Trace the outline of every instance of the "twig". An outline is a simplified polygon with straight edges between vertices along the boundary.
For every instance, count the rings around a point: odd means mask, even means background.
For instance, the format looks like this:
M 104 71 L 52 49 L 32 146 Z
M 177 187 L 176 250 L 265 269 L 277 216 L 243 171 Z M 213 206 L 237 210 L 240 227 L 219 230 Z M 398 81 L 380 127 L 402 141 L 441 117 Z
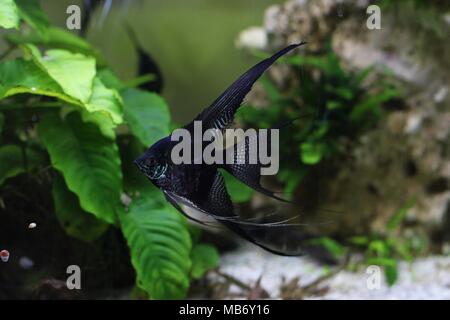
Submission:
M 345 258 L 343 263 L 338 267 L 332 271 L 322 276 L 321 276 L 309 284 L 303 287 L 302 288 L 306 295 L 308 293 L 322 283 L 327 280 L 333 277 L 347 267 L 350 260 L 350 254 L 347 254 Z
M 242 289 L 249 291 L 252 289 L 250 286 L 233 277 L 230 275 L 223 273 L 220 271 L 219 270 L 215 270 L 216 274 L 220 275 L 222 277 L 228 281 L 236 285 Z

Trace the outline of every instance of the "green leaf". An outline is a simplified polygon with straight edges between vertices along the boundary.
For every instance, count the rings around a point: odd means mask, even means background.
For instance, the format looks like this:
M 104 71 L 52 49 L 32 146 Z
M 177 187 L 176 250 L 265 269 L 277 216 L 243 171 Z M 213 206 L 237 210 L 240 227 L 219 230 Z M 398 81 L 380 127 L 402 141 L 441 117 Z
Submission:
M 397 263 L 395 259 L 391 258 L 382 257 L 379 257 L 375 258 L 371 258 L 367 259 L 366 263 L 370 265 L 376 265 L 385 267 L 388 266 L 392 267 L 396 266 Z
M 44 32 L 47 28 L 49 23 L 47 17 L 43 11 L 41 10 L 40 5 L 38 0 L 16 0 L 17 5 L 19 14 L 22 19 L 26 21 L 29 25 L 40 32 Z
M 191 275 L 194 279 L 198 279 L 202 278 L 205 273 L 209 270 L 214 268 L 218 266 L 219 262 L 219 254 L 216 248 L 210 245 L 206 244 L 198 244 L 193 247 L 191 254 L 192 266 Z
M 392 231 L 399 227 L 405 218 L 408 212 L 415 204 L 415 199 L 410 199 L 397 211 L 396 211 L 393 215 L 389 220 L 387 224 L 387 229 Z
M 393 286 L 396 282 L 398 278 L 398 270 L 397 263 L 394 264 L 396 265 L 390 266 L 385 266 L 384 270 L 387 284 L 390 286 Z
M 66 94 L 84 103 L 88 102 L 92 95 L 94 78 L 96 74 L 96 70 L 95 59 L 78 53 L 72 53 L 68 51 L 59 49 L 48 50 L 43 57 L 34 45 L 29 44 L 24 46 L 24 49 L 31 55 L 35 62 L 41 66 L 61 87 Z
M 369 239 L 367 236 L 353 236 L 355 237 L 351 237 L 349 240 L 350 243 L 361 246 L 367 246 L 370 240 Z
M 130 128 L 134 135 L 139 138 L 143 145 L 150 146 L 158 140 L 168 135 L 169 131 L 170 117 L 168 108 L 165 102 L 159 95 L 141 90 L 137 89 L 129 89 L 122 93 L 122 97 L 124 102 L 124 114 Z
M 345 250 L 344 246 L 343 246 L 333 239 L 328 237 L 320 237 L 322 238 L 317 238 L 305 241 L 308 243 L 315 245 L 319 245 L 323 247 L 334 256 L 338 258 L 342 256 L 345 252 Z
M 14 1 L 15 0 L 2 0 L 0 3 L 0 27 L 6 28 L 7 29 L 12 28 L 16 28 L 16 30 L 19 26 L 19 18 L 18 9 Z
M 105 68 L 100 70 L 97 73 L 98 78 L 103 82 L 106 87 L 114 89 L 120 92 L 126 88 L 125 84 L 114 74 L 112 70 Z
M 114 223 L 118 212 L 123 209 L 120 202 L 120 197 L 122 190 L 122 176 L 120 168 L 120 160 L 117 146 L 114 141 L 104 137 L 96 126 L 90 123 L 84 123 L 77 112 L 71 112 L 64 121 L 55 113 L 48 112 L 38 126 L 38 132 L 49 153 L 53 166 L 62 173 L 69 189 L 79 197 L 81 206 L 84 210 L 109 223 Z
M 388 245 L 385 241 L 381 240 L 374 240 L 370 242 L 367 249 L 370 254 L 380 257 L 384 257 L 388 256 L 390 250 L 389 249 Z
M 89 242 L 97 239 L 107 230 L 108 226 L 107 224 L 96 218 L 92 214 L 88 213 L 81 208 L 78 197 L 68 189 L 62 177 L 58 175 L 54 178 L 53 183 L 52 191 L 56 216 L 60 224 L 67 234 L 78 239 Z
M 398 275 L 398 269 L 397 262 L 395 259 L 391 258 L 372 258 L 365 261 L 369 265 L 374 265 L 383 266 L 385 274 L 386 280 L 386 281 L 390 287 L 391 286 L 397 281 Z
M 83 109 L 81 111 L 82 118 L 84 122 L 92 123 L 96 125 L 99 129 L 103 135 L 109 139 L 114 140 L 116 136 L 115 131 L 116 125 L 113 121 L 110 115 L 104 112 L 96 111 L 98 112 L 89 112 Z
M 190 253 L 191 249 L 191 239 L 184 219 L 172 207 L 156 208 L 150 194 L 133 200 L 129 208 L 129 212 L 120 215 L 122 230 L 130 249 L 132 265 L 136 271 L 138 286 L 145 290 L 154 299 L 180 299 L 185 297 L 189 286 L 189 273 L 191 269 Z
M 88 102 L 84 105 L 89 112 L 101 112 L 106 114 L 110 116 L 113 123 L 117 125 L 123 123 L 122 105 L 122 101 L 120 95 L 113 89 L 106 88 L 99 78 L 95 77 L 93 81 L 92 95 Z
M 314 143 L 309 142 L 305 142 L 300 145 L 301 152 L 301 158 L 302 162 L 309 165 L 313 165 L 319 163 L 323 155 L 323 149 L 322 145 Z
M 0 99 L 17 94 L 24 93 L 42 95 L 59 98 L 61 100 L 76 104 L 78 103 L 77 101 L 63 93 L 61 88 L 46 72 L 42 70 L 31 61 L 27 61 L 20 58 L 15 60 L 0 62 L 0 82 L 2 86 L 2 90 L 0 92 Z
M 57 27 L 50 26 L 43 32 L 32 31 L 26 34 L 20 33 L 6 34 L 6 40 L 13 44 L 20 45 L 31 44 L 48 47 L 54 49 L 64 49 L 72 52 L 76 52 L 95 57 L 98 64 L 102 64 L 104 59 L 99 51 L 91 46 L 88 42 L 74 33 Z
M 224 170 L 220 170 L 220 171 L 224 178 L 227 190 L 233 202 L 237 203 L 248 202 L 251 198 L 253 193 L 252 189 Z
M 6 179 L 10 178 L 27 171 L 27 169 L 31 169 L 38 166 L 43 164 L 44 160 L 42 155 L 36 151 L 32 149 L 23 149 L 16 145 L 5 145 L 0 147 L 0 185 L 2 185 Z
M 94 78 L 92 92 L 92 94 L 88 102 L 84 104 L 80 101 L 64 93 L 60 85 L 54 80 L 43 70 L 34 63 L 23 59 L 10 60 L 0 63 L 0 99 L 16 94 L 25 93 L 54 97 L 79 107 L 83 107 L 86 112 L 82 112 L 84 121 L 95 123 L 100 129 L 105 136 L 111 139 L 115 138 L 114 128 L 123 121 L 121 98 L 115 90 L 106 88 L 98 78 Z

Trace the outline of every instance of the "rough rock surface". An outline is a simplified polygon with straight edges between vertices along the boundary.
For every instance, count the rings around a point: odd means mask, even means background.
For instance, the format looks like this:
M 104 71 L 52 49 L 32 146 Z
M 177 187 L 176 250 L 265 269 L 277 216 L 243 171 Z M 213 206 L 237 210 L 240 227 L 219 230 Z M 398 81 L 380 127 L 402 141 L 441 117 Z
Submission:
M 419 12 L 411 7 L 400 7 L 399 12 L 382 10 L 381 30 L 369 30 L 366 26 L 368 1 L 293 0 L 267 9 L 263 29 L 267 35 L 267 49 L 273 50 L 289 43 L 307 40 L 308 44 L 302 54 L 321 51 L 329 38 L 334 50 L 341 59 L 345 68 L 358 70 L 373 65 L 379 72 L 388 68 L 398 84 L 405 98 L 387 106 L 387 116 L 376 129 L 362 136 L 348 147 L 348 156 L 331 178 L 320 177 L 321 195 L 320 201 L 324 207 L 333 208 L 347 213 L 336 220 L 330 232 L 346 235 L 383 229 L 388 218 L 410 199 L 415 198 L 415 205 L 409 212 L 407 218 L 411 225 L 421 225 L 429 233 L 444 235 L 450 231 L 450 97 L 449 91 L 450 47 L 448 40 L 450 33 L 450 24 L 444 12 L 434 16 L 435 25 L 429 26 L 430 16 L 425 17 L 428 24 L 424 24 Z M 278 72 L 284 72 L 281 67 Z

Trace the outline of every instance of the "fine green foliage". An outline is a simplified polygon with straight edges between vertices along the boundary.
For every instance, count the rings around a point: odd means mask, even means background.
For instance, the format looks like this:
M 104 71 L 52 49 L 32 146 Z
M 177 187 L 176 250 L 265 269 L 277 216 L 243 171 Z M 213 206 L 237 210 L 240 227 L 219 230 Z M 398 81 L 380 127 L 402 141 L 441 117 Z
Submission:
M 388 222 L 385 233 L 372 234 L 367 236 L 360 236 L 352 237 L 349 242 L 364 251 L 364 264 L 369 265 L 378 265 L 384 267 L 386 281 L 390 287 L 397 281 L 398 275 L 398 260 L 401 259 L 411 262 L 414 257 L 423 253 L 427 245 L 426 240 L 418 234 L 404 236 L 401 232 L 404 226 L 404 220 L 408 212 L 415 205 L 415 200 L 411 199 L 404 204 L 400 209 L 393 214 Z
M 286 198 L 290 195 L 313 167 L 338 155 L 337 143 L 342 138 L 354 141 L 361 133 L 374 127 L 383 115 L 383 104 L 399 94 L 387 81 L 385 76 L 378 80 L 376 85 L 365 85 L 365 79 L 374 72 L 371 68 L 355 73 L 344 70 L 341 66 L 339 60 L 330 47 L 326 51 L 323 55 L 311 56 L 296 55 L 279 59 L 279 63 L 290 65 L 294 69 L 300 69 L 301 78 L 298 87 L 294 86 L 285 92 L 281 92 L 269 78 L 263 78 L 261 83 L 266 92 L 269 104 L 267 108 L 257 108 L 248 106 L 239 110 L 238 117 L 245 126 L 266 128 L 278 123 L 282 124 L 291 119 L 297 119 L 282 128 L 280 139 L 280 159 L 281 163 L 278 178 L 285 186 Z M 266 54 L 256 52 L 257 56 L 266 57 Z
M 67 234 L 78 239 L 91 242 L 100 241 L 111 232 L 105 232 L 111 228 L 120 228 L 128 243 L 132 264 L 136 271 L 138 285 L 154 299 L 182 298 L 186 295 L 191 278 L 198 278 L 217 264 L 218 256 L 214 248 L 204 245 L 192 246 L 191 234 L 184 217 L 178 213 L 137 169 L 132 161 L 150 145 L 169 133 L 171 125 L 169 110 L 163 99 L 155 93 L 133 88 L 119 79 L 105 64 L 97 50 L 75 34 L 49 25 L 47 17 L 41 10 L 37 0 L 3 1 L 0 5 L 0 27 L 19 29 L 4 36 L 16 54 L 3 58 L 0 62 L 0 188 L 24 188 L 18 193 L 26 194 L 35 190 L 27 190 L 26 184 L 15 185 L 11 178 L 20 175 L 39 181 L 53 199 L 53 209 L 58 221 Z M 19 28 L 19 20 L 28 27 Z M 131 85 L 141 80 L 130 80 Z

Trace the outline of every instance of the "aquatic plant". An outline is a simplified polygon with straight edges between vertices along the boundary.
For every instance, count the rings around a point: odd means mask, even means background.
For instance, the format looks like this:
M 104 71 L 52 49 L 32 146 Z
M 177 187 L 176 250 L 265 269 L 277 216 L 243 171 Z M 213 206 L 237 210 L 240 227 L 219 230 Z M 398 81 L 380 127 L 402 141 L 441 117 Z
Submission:
M 128 244 L 132 263 L 136 273 L 137 283 L 153 299 L 185 297 L 191 278 L 198 278 L 218 263 L 218 254 L 214 247 L 198 242 L 198 236 L 194 236 L 186 222 L 137 171 L 131 161 L 148 146 L 169 133 L 171 122 L 168 108 L 165 102 L 158 94 L 133 87 L 117 78 L 107 65 L 100 52 L 75 33 L 51 26 L 36 0 L 5 0 L 0 3 L 0 27 L 8 29 L 5 39 L 10 48 L 0 57 L 0 188 L 18 188 L 12 182 L 14 176 L 25 175 L 32 179 L 41 179 L 43 173 L 50 177 L 46 183 L 44 178 L 41 187 L 53 195 L 54 213 L 67 234 L 85 241 L 95 241 L 111 228 L 120 228 Z M 22 185 L 21 194 L 34 193 Z M 129 81 L 135 84 L 140 81 Z

